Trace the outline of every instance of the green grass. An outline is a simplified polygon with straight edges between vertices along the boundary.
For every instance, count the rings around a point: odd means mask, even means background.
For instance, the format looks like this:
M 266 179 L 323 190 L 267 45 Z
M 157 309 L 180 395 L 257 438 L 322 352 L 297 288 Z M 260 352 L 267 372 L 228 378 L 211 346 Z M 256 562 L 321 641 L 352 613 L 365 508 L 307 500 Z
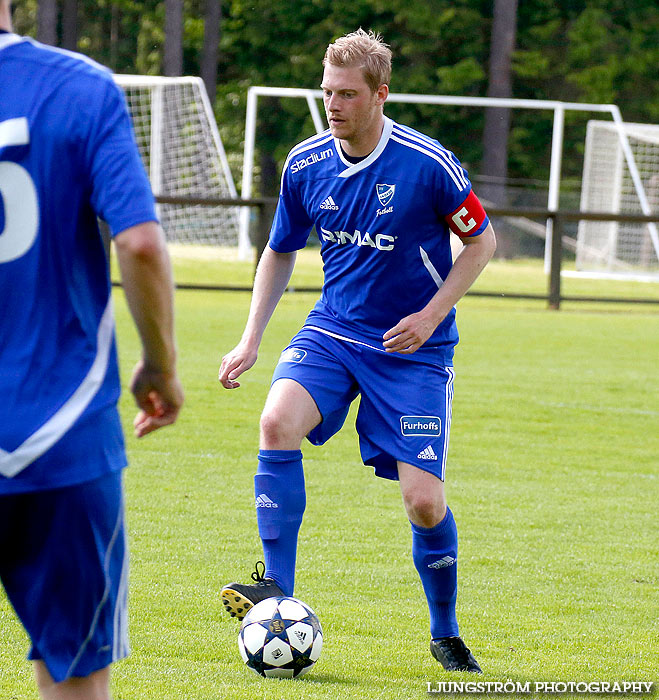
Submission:
M 453 429 L 446 488 L 460 531 L 460 587 L 458 609 L 462 632 L 491 681 L 598 681 L 633 680 L 658 681 L 659 544 L 657 534 L 659 419 L 659 315 L 655 307 L 566 305 L 564 313 L 546 312 L 544 303 L 469 297 L 460 304 Z M 254 515 L 252 482 L 258 438 L 258 419 L 279 351 L 300 325 L 315 298 L 312 294 L 285 294 L 265 337 L 259 360 L 237 391 L 222 391 L 216 379 L 220 358 L 239 338 L 249 305 L 249 294 L 179 291 L 176 297 L 181 369 L 187 403 L 176 426 L 139 440 L 126 436 L 131 466 L 126 473 L 131 559 L 131 656 L 113 669 L 115 700 L 241 700 L 400 699 L 428 697 L 425 683 L 448 679 L 428 653 L 428 619 L 420 585 L 412 563 L 410 533 L 396 484 L 377 479 L 360 463 L 353 412 L 342 431 L 324 448 L 304 447 L 309 502 L 301 534 L 296 594 L 316 609 L 325 630 L 325 648 L 317 665 L 306 678 L 294 681 L 261 680 L 243 666 L 236 647 L 237 623 L 225 615 L 217 593 L 224 582 L 246 578 L 261 553 Z M 0 597 L 0 698 L 36 699 L 30 668 L 24 657 L 29 643 L 4 598 Z M 122 376 L 126 381 L 139 349 L 120 290 L 115 291 Z M 127 432 L 134 414 L 131 397 L 125 392 L 120 405 Z M 511 285 L 525 285 L 522 263 L 519 280 L 514 279 L 515 265 L 507 266 Z M 235 276 L 241 274 L 235 261 L 227 269 Z M 179 272 L 193 267 L 178 261 Z

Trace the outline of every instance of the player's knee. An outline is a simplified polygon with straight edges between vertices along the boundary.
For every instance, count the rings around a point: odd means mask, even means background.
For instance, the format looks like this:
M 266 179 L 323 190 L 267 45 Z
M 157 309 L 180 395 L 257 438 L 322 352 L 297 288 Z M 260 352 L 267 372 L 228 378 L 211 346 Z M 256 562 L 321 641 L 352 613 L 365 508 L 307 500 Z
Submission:
M 281 415 L 279 412 L 265 410 L 261 417 L 260 423 L 261 445 L 262 449 L 297 449 L 301 442 L 302 436 L 298 436 L 294 424 L 289 417 Z
M 421 490 L 414 490 L 403 494 L 404 503 L 408 517 L 413 523 L 422 527 L 431 528 L 438 524 L 444 517 L 446 513 L 446 505 L 443 500 L 433 493 L 429 493 Z
M 109 678 L 110 666 L 106 667 L 83 677 L 73 677 L 61 682 L 55 682 L 43 661 L 35 661 L 34 666 L 35 676 L 40 696 L 45 700 L 56 699 L 61 700 L 83 698 L 87 700 L 110 700 Z

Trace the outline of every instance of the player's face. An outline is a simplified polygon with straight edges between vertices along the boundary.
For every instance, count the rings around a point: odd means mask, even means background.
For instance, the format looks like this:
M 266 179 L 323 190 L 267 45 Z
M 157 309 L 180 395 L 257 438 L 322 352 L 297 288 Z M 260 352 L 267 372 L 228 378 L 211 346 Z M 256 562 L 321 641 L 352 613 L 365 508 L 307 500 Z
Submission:
M 376 147 L 382 131 L 383 119 L 382 107 L 388 95 L 388 86 L 382 85 L 373 93 L 364 78 L 362 69 L 358 67 L 341 67 L 328 64 L 325 68 L 321 85 L 327 118 L 332 135 L 341 140 L 344 148 L 349 155 L 367 155 Z

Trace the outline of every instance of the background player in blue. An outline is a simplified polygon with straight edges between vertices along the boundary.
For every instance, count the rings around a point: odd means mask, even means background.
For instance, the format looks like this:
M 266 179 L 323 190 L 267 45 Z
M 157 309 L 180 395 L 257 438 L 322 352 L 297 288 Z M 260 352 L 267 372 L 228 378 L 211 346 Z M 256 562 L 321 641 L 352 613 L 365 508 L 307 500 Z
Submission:
M 0 576 L 8 597 L 30 636 L 37 684 L 43 698 L 109 699 L 109 665 L 127 654 L 126 605 L 127 568 L 121 475 L 126 460 L 116 403 L 120 392 L 107 261 L 97 223 L 97 215 L 107 221 L 113 234 L 126 296 L 142 340 L 143 356 L 133 374 L 131 387 L 139 407 L 134 429 L 139 437 L 176 420 L 183 396 L 175 368 L 171 271 L 163 236 L 156 219 L 153 198 L 133 137 L 124 99 L 108 71 L 78 55 L 46 47 L 11 33 L 9 0 L 0 1 L 0 397 Z
M 481 671 L 459 634 L 455 611 L 457 584 L 457 530 L 446 502 L 443 483 L 451 417 L 454 347 L 458 340 L 454 308 L 492 256 L 496 245 L 492 227 L 456 158 L 433 139 L 391 121 L 383 114 L 391 71 L 391 52 L 378 36 L 359 30 L 332 43 L 325 54 L 322 86 L 329 130 L 304 141 L 291 151 L 283 171 L 280 198 L 269 241 L 258 269 L 248 321 L 241 341 L 222 361 L 218 378 L 226 389 L 238 387 L 237 378 L 255 363 L 262 334 L 288 282 L 298 249 L 303 248 L 314 225 L 319 236 L 324 266 L 323 294 L 280 359 L 261 419 L 260 453 L 255 485 L 258 528 L 264 547 L 265 570 L 253 573 L 254 584 L 230 584 L 221 591 L 226 610 L 240 618 L 257 601 L 272 595 L 293 594 L 297 540 L 306 502 L 300 445 L 305 435 L 313 444 L 322 444 L 341 427 L 353 399 L 361 395 L 357 423 L 362 459 L 381 477 L 398 479 L 412 530 L 414 559 L 430 609 L 431 654 L 448 670 Z M 463 239 L 464 247 L 453 265 L 450 244 L 451 230 Z

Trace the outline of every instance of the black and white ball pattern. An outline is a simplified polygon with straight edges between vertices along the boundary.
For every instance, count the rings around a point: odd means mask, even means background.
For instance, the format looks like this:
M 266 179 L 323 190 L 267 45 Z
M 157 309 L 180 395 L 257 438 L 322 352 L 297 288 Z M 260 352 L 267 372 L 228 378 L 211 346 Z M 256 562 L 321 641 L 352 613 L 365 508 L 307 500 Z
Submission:
M 247 666 L 255 672 L 266 677 L 294 678 L 307 672 L 319 658 L 321 652 L 323 640 L 321 625 L 314 611 L 300 600 L 290 597 L 278 597 L 267 599 L 256 604 L 247 614 L 242 622 L 238 639 L 240 654 Z

